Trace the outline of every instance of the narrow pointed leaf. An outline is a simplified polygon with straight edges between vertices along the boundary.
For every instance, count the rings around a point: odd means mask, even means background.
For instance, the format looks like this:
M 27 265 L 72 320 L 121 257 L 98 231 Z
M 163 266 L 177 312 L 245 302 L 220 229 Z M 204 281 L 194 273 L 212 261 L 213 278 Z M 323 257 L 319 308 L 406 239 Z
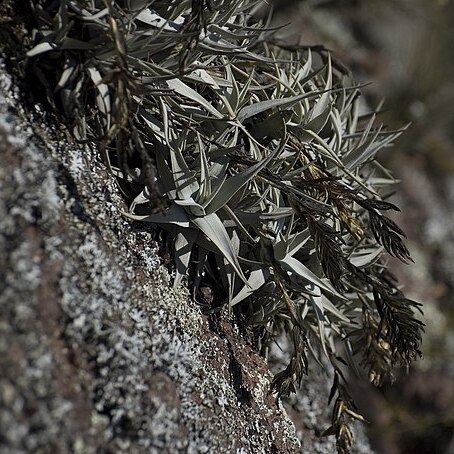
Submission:
M 176 92 L 196 102 L 205 108 L 209 113 L 213 114 L 216 118 L 222 119 L 223 115 L 210 103 L 206 99 L 193 89 L 179 79 L 172 79 L 167 81 L 167 85 Z
M 159 213 L 155 214 L 147 215 L 136 215 L 131 213 L 125 212 L 123 214 L 130 219 L 149 223 L 153 223 L 162 225 L 169 224 L 174 224 L 187 229 L 190 225 L 189 219 L 184 209 L 176 205 L 172 205 L 164 214 Z
M 192 223 L 197 226 L 216 247 L 233 267 L 242 280 L 247 284 L 247 280 L 240 267 L 237 256 L 233 250 L 230 242 L 230 238 L 222 222 L 216 213 L 211 213 L 206 216 L 192 219 Z
M 243 286 L 243 287 L 235 296 L 230 302 L 231 306 L 235 306 L 252 294 L 265 284 L 270 275 L 269 271 L 265 268 L 260 268 L 251 271 L 250 275 L 247 281 L 248 285 Z
M 195 239 L 197 235 L 197 230 L 193 229 L 184 229 L 179 232 L 176 236 L 174 244 L 174 248 L 175 262 L 176 269 L 175 270 L 176 274 L 173 286 L 176 287 L 181 284 L 182 279 L 186 274 L 188 270 L 192 249 Z
M 277 154 L 281 147 L 279 147 L 266 158 L 250 167 L 245 170 L 244 171 L 225 180 L 216 196 L 213 198 L 205 205 L 207 213 L 214 213 L 227 204 L 234 195 L 254 178 Z
M 308 96 L 308 94 L 299 95 L 285 98 L 272 99 L 259 102 L 243 107 L 239 112 L 237 116 L 237 121 L 243 122 L 247 119 L 252 117 L 256 115 L 271 109 L 279 107 L 284 108 L 288 108 L 295 104 L 301 100 Z
M 316 275 L 303 264 L 292 256 L 288 255 L 279 262 L 283 268 L 291 272 L 298 278 L 300 278 L 317 286 L 321 289 L 339 298 L 346 299 L 336 291 L 329 283 L 324 281 Z

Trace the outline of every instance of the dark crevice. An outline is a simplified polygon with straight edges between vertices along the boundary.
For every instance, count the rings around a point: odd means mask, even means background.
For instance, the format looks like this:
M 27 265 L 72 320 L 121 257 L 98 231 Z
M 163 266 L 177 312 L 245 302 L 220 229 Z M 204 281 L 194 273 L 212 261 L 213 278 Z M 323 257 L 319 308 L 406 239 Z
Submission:
M 235 391 L 238 400 L 241 404 L 245 404 L 250 407 L 252 403 L 252 397 L 251 393 L 245 386 L 243 377 L 242 366 L 236 357 L 230 342 L 228 343 L 229 349 L 229 372 L 231 379 L 232 385 Z

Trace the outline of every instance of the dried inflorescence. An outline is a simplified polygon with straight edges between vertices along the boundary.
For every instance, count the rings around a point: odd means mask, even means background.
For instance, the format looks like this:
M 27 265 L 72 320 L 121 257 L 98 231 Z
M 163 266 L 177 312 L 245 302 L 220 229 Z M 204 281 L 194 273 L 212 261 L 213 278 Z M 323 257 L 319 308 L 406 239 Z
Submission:
M 131 207 L 125 215 L 132 220 L 153 223 L 169 244 L 175 261 L 175 285 L 188 282 L 196 299 L 238 307 L 271 339 L 281 328 L 291 336 L 294 350 L 289 366 L 275 377 L 274 386 L 280 395 L 290 393 L 307 370 L 307 353 L 334 369 L 336 379 L 332 395 L 338 393 L 332 421 L 340 452 L 346 452 L 352 442 L 346 419 L 357 417 L 341 376 L 342 354 L 350 361 L 359 353 L 375 385 L 391 374 L 395 364 L 407 365 L 419 356 L 423 324 L 414 317 L 418 304 L 405 298 L 387 271 L 383 257 L 386 252 L 406 262 L 410 260 L 401 229 L 382 212 L 398 208 L 382 198 L 394 180 L 375 159 L 378 151 L 391 144 L 400 132 L 384 131 L 372 114 L 361 113 L 359 88 L 322 52 L 321 57 L 307 49 L 285 48 L 273 42 L 273 30 L 254 20 L 254 11 L 260 2 L 242 0 L 164 1 L 61 0 L 51 3 L 33 0 L 36 23 L 36 44 L 28 51 L 29 67 L 45 87 L 48 101 L 65 114 L 78 140 L 97 143 L 102 160 L 115 175 Z M 210 289 L 217 289 L 215 297 L 201 298 Z

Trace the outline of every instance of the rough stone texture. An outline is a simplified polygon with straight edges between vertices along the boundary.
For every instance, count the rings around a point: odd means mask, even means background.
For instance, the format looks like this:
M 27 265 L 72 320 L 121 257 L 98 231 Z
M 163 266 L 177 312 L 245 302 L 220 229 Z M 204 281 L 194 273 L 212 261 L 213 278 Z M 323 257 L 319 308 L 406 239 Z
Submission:
M 71 142 L 65 131 L 58 129 L 39 106 L 27 112 L 9 77 L 2 68 L 0 83 L 0 330 L 0 452 L 78 452 L 148 452 L 171 453 L 236 452 L 241 453 L 296 452 L 300 449 L 294 428 L 282 406 L 269 392 L 271 376 L 263 358 L 257 355 L 226 316 L 204 317 L 183 288 L 173 291 L 169 286 L 169 275 L 161 265 L 150 232 L 125 220 L 120 211 L 125 208 L 113 180 L 96 160 L 93 152 Z
M 298 435 L 283 406 L 270 392 L 271 375 L 264 359 L 255 352 L 228 315 L 203 316 L 184 288 L 171 290 L 169 273 L 161 264 L 151 230 L 125 220 L 121 212 L 125 207 L 113 179 L 96 159 L 95 151 L 74 143 L 64 129 L 39 105 L 29 109 L 2 65 L 0 75 L 0 452 L 17 453 L 25 452 L 92 453 L 104 452 L 209 453 L 287 453 L 298 452 L 333 453 L 336 445 L 333 437 L 320 438 L 319 434 L 330 425 L 326 397 L 329 380 L 307 379 L 299 396 L 289 407 L 298 426 Z

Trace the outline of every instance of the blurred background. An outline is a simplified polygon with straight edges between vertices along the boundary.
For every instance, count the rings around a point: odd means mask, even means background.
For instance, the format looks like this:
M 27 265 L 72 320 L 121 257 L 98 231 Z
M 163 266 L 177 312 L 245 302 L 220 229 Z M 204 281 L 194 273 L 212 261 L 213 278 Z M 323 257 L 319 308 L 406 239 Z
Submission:
M 400 373 L 395 384 L 378 390 L 360 383 L 356 388 L 356 399 L 364 416 L 370 421 L 368 432 L 373 448 L 380 454 L 454 454 L 454 78 L 454 0 L 274 0 L 274 25 L 292 23 L 282 32 L 287 44 L 323 45 L 332 51 L 334 57 L 348 67 L 358 82 L 370 84 L 362 90 L 369 106 L 374 107 L 384 98 L 384 111 L 380 118 L 391 130 L 412 123 L 393 148 L 382 154 L 381 159 L 401 181 L 394 199 L 403 211 L 395 218 L 408 234 L 408 245 L 416 264 L 408 266 L 392 261 L 393 270 L 403 284 L 408 297 L 424 303 L 426 330 L 423 348 L 424 359 L 416 363 L 410 371 Z

